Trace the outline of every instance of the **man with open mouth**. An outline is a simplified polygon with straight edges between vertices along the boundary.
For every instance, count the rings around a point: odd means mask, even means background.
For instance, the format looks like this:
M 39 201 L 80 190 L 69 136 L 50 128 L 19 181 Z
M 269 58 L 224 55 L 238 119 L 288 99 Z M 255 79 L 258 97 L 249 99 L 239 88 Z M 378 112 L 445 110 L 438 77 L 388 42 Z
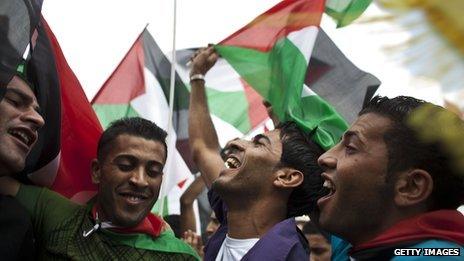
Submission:
M 205 260 L 308 260 L 309 251 L 306 241 L 296 225 L 294 217 L 310 213 L 314 208 L 322 186 L 321 171 L 316 161 L 323 150 L 297 127 L 295 123 L 285 122 L 272 131 L 255 136 L 251 141 L 239 139 L 232 140 L 226 145 L 224 159 L 220 155 L 217 135 L 214 129 L 206 101 L 204 76 L 217 60 L 217 55 L 211 46 L 197 52 L 192 59 L 191 79 L 191 90 L 189 114 L 189 139 L 193 158 L 201 173 L 208 188 L 210 202 L 221 225 L 205 246 Z
M 44 124 L 44 120 L 39 111 L 39 106 L 34 92 L 32 86 L 27 81 L 25 75 L 25 63 L 21 63 L 18 67 L 16 73 L 5 86 L 0 86 L 0 88 L 4 88 L 3 97 L 0 97 L 0 176 L 10 176 L 23 170 L 25 166 L 26 158 L 37 140 L 38 135 L 38 131 Z M 5 260 L 32 260 L 34 256 L 33 232 L 30 216 L 27 211 L 18 201 L 11 197 L 0 194 L 0 259 Z
M 33 186 L 23 185 L 12 179 L 0 178 L 0 193 L 14 196 L 31 212 L 37 241 L 39 259 L 106 260 L 199 260 L 198 256 L 191 247 L 175 237 L 171 230 L 165 228 L 165 221 L 150 212 L 158 197 L 163 176 L 163 169 L 167 157 L 166 132 L 150 121 L 137 117 L 135 118 L 126 118 L 113 122 L 100 138 L 97 150 L 97 157 L 91 164 L 93 181 L 98 187 L 97 195 L 85 206 L 78 205 L 50 190 Z
M 462 154 L 453 155 L 454 148 L 462 148 L 464 125 L 461 119 L 442 108 L 411 97 L 400 96 L 392 99 L 377 96 L 373 98 L 359 114 L 358 118 L 345 134 L 339 143 L 319 158 L 319 163 L 324 170 L 324 185 L 330 192 L 324 197 L 318 200 L 321 227 L 347 241 L 352 245 L 350 256 L 357 260 L 382 260 L 399 259 L 403 249 L 443 248 L 455 250 L 451 253 L 459 256 L 447 256 L 453 260 L 462 260 L 464 253 L 464 218 L 457 208 L 464 203 L 464 174 L 462 162 Z M 332 257 L 342 261 L 341 254 L 348 261 L 347 253 L 338 253 L 334 252 Z M 459 138 L 450 144 L 447 133 Z M 451 119 L 451 124 L 437 121 L 441 119 Z M 348 249 L 334 245 L 333 249 Z

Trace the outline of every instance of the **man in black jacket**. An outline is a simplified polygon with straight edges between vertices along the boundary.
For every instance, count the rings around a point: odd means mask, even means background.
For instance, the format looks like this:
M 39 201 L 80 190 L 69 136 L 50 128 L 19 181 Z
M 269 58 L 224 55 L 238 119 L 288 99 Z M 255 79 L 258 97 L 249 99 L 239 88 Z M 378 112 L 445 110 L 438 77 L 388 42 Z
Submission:
M 39 107 L 34 93 L 28 84 L 21 76 L 24 71 L 24 66 L 19 66 L 17 75 L 14 75 L 7 85 L 0 88 L 5 88 L 4 96 L 0 101 L 0 176 L 12 175 L 21 171 L 25 165 L 26 158 L 37 140 L 38 136 L 38 129 L 44 125 L 44 120 L 39 112 Z M 32 259 L 34 254 L 33 245 L 32 227 L 29 215 L 25 209 L 12 197 L 0 195 L 0 256 L 2 260 L 17 260 Z

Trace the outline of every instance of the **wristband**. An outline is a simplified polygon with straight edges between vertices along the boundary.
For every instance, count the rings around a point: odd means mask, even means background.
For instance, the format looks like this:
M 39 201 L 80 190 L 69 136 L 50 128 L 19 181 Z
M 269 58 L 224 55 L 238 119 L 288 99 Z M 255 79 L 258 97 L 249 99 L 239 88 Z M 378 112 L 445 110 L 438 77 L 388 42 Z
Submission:
M 205 76 L 202 74 L 195 74 L 190 76 L 190 81 L 198 80 L 202 80 L 205 81 Z

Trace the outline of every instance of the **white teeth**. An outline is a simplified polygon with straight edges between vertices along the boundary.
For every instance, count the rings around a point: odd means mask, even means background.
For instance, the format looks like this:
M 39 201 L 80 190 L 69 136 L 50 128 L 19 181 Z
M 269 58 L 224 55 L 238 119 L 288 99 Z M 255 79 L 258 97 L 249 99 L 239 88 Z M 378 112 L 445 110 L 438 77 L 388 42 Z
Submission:
M 24 133 L 20 131 L 16 131 L 12 130 L 14 131 L 10 131 L 10 133 L 21 139 L 24 143 L 29 145 L 30 143 L 30 137 Z
M 225 164 L 226 168 L 239 168 L 241 164 L 240 163 L 238 160 L 232 157 L 228 158 L 227 157 L 227 161 L 226 159 Z
M 323 187 L 325 187 L 332 190 L 334 189 L 334 187 L 332 183 L 333 182 L 328 181 L 330 180 L 325 180 L 324 184 L 323 182 Z
M 132 196 L 127 197 L 132 201 L 138 201 L 143 199 L 140 197 Z

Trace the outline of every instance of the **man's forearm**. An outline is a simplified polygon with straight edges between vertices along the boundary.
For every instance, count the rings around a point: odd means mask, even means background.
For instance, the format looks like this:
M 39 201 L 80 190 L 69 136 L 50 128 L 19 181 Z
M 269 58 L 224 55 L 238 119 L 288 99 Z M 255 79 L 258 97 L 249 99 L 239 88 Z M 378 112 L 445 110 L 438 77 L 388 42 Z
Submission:
M 205 87 L 205 82 L 202 78 L 215 63 L 218 57 L 211 45 L 209 48 L 200 49 L 192 59 L 193 66 L 190 73 L 191 77 L 191 91 L 189 113 L 189 141 L 193 159 L 200 171 L 207 187 L 209 188 L 214 180 L 218 177 L 220 172 L 224 167 L 224 163 L 219 154 L 219 145 L 218 138 L 208 108 Z
M 219 151 L 219 146 L 218 137 L 216 132 L 208 109 L 206 93 L 205 88 L 205 82 L 201 80 L 195 80 L 190 82 L 192 87 L 190 99 L 189 118 L 189 138 L 193 147 L 198 146 L 204 146 L 209 149 L 215 150 Z
M 201 193 L 205 187 L 204 180 L 203 182 L 202 178 L 198 176 L 195 179 L 185 191 L 180 198 L 180 204 L 183 205 L 192 205 L 194 201 Z

